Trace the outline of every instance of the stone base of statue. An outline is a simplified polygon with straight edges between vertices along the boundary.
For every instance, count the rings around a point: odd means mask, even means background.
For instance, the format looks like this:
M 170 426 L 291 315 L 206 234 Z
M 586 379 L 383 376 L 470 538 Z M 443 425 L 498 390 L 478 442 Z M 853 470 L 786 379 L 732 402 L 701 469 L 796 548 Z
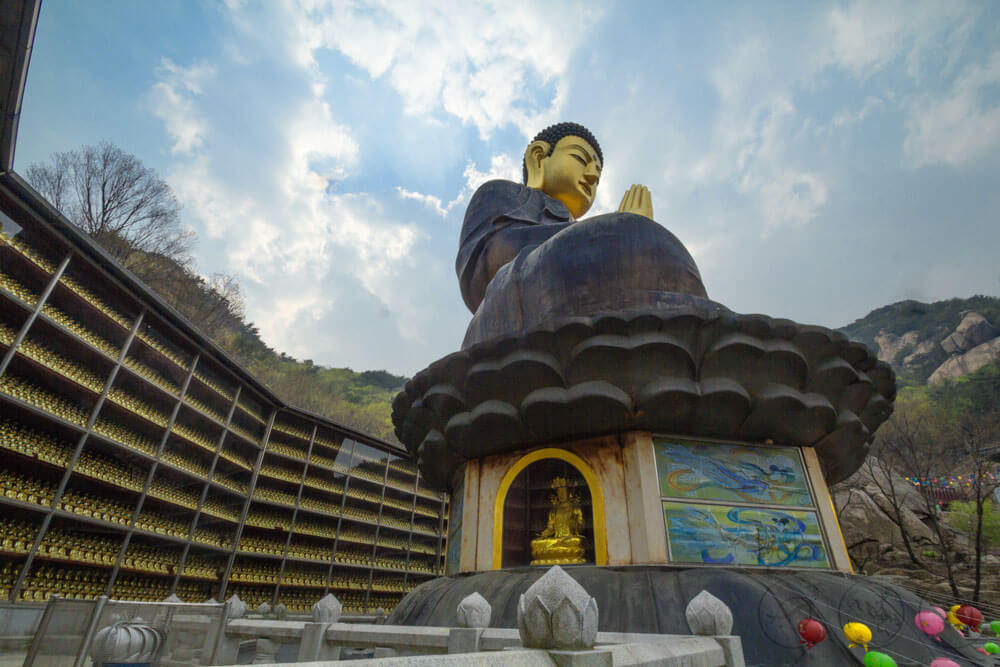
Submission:
M 873 577 L 818 571 L 795 571 L 655 566 L 605 567 L 577 566 L 564 569 L 597 600 L 599 631 L 674 634 L 690 634 L 684 612 L 687 602 L 704 589 L 726 603 L 734 618 L 732 634 L 740 635 L 747 665 L 836 665 L 861 664 L 864 652 L 860 647 L 850 648 L 840 629 L 848 622 L 863 620 L 869 623 L 875 638 L 872 648 L 892 655 L 904 655 L 914 664 L 928 665 L 935 657 L 948 657 L 962 664 L 980 664 L 983 657 L 948 625 L 937 643 L 912 622 L 916 614 L 929 606 L 910 592 Z M 520 568 L 446 577 L 424 583 L 404 598 L 387 619 L 388 624 L 456 626 L 456 607 L 467 596 L 475 591 L 488 600 L 492 608 L 491 627 L 517 627 L 517 606 L 520 595 L 547 571 L 543 568 Z M 809 617 L 829 628 L 826 640 L 807 650 L 797 630 L 798 622 Z
M 495 627 L 514 627 L 518 594 L 544 571 L 531 548 L 551 523 L 553 479 L 572 490 L 586 564 L 567 569 L 598 600 L 601 631 L 687 633 L 683 603 L 705 588 L 732 608 L 749 664 L 843 664 L 850 652 L 837 638 L 807 653 L 795 629 L 802 618 L 822 616 L 832 629 L 852 620 L 852 608 L 864 619 L 890 618 L 899 642 L 922 641 L 912 621 L 920 602 L 901 592 L 853 575 L 827 486 L 852 474 L 865 458 L 872 432 L 891 414 L 896 382 L 892 370 L 867 348 L 832 330 L 764 316 L 735 314 L 713 301 L 689 294 L 667 295 L 663 307 L 560 318 L 477 344 L 439 360 L 413 378 L 393 403 L 393 418 L 399 439 L 414 453 L 428 483 L 451 491 L 447 563 L 448 576 L 422 585 L 403 600 L 389 621 L 412 624 L 448 624 L 461 598 L 477 591 L 493 605 Z

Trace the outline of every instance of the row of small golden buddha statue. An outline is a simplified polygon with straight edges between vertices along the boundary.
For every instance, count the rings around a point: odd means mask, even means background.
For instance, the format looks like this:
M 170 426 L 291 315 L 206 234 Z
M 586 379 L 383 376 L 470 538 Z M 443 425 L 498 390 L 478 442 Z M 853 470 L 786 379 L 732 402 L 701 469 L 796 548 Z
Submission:
M 60 466 L 66 466 L 71 456 L 70 444 L 12 422 L 2 421 L 0 425 L 0 448 L 4 448 Z M 78 460 L 73 472 L 138 492 L 142 491 L 145 481 L 145 473 L 133 467 L 124 465 L 120 461 L 98 453 L 84 451 Z M 197 509 L 198 495 L 188 489 L 179 488 L 158 478 L 150 485 L 149 496 L 191 509 Z M 220 514 L 237 521 L 235 511 L 226 509 Z
M 61 498 L 58 509 L 124 526 L 130 522 L 133 509 L 125 504 L 97 494 L 82 492 L 75 489 L 67 489 Z M 43 506 L 50 506 L 55 492 L 55 484 L 34 478 L 30 478 L 9 470 L 0 470 L 0 496 Z M 155 512 L 143 510 L 136 521 L 136 527 L 156 534 L 183 538 L 187 537 L 189 525 L 163 516 Z M 231 537 L 218 533 L 198 528 L 193 537 L 197 541 L 224 548 L 231 544 Z
M 46 532 L 36 554 L 36 558 L 94 565 L 113 566 L 121 547 L 121 539 L 99 536 L 59 527 L 52 527 Z M 181 554 L 180 549 L 167 549 L 131 542 L 125 552 L 121 567 L 125 570 L 132 570 L 147 573 L 171 575 L 175 573 Z M 14 519 L 0 519 L 0 552 L 26 554 L 30 549 L 40 524 Z M 220 565 L 217 561 L 196 555 L 189 555 L 185 563 L 184 576 L 216 578 Z
M 0 420 L 0 447 L 59 466 L 66 466 L 71 456 L 71 444 L 35 430 L 7 420 Z M 75 467 L 80 473 L 140 492 L 144 481 L 144 475 L 131 468 L 120 465 L 117 459 L 111 459 L 105 456 L 85 451 Z M 197 503 L 197 495 L 192 491 L 172 491 L 173 487 L 157 480 L 150 491 L 152 496 L 170 501 L 176 498 L 181 506 L 194 509 Z M 163 460 L 202 477 L 207 476 L 207 469 L 197 469 L 192 461 L 174 452 L 164 452 Z M 236 521 L 238 511 L 233 508 L 224 508 L 216 502 L 206 504 L 206 511 Z M 238 493 L 245 493 L 246 486 L 217 473 L 212 480 Z
M 7 372 L 0 380 L 0 391 L 80 426 L 85 426 L 88 414 L 66 400 L 12 374 Z M 155 453 L 155 446 L 151 440 L 102 417 L 94 425 L 95 432 L 122 445 L 149 455 Z M 169 460 L 176 465 L 202 477 L 206 474 L 205 467 L 176 452 L 171 452 Z M 173 431 L 213 452 L 215 447 L 206 439 L 184 425 L 175 423 Z M 244 458 L 231 455 L 240 465 L 249 470 L 249 464 Z M 121 392 L 114 389 L 110 394 L 116 394 L 120 398 Z
M 103 391 L 104 379 L 86 368 L 29 337 L 20 343 L 19 352 L 96 393 Z M 117 387 L 111 390 L 108 395 L 109 401 L 146 419 L 161 427 L 166 427 L 168 421 L 165 413 Z M 175 423 L 173 431 L 209 451 L 214 451 L 214 444 L 208 438 L 181 423 Z M 158 380 L 163 377 L 129 356 L 124 364 L 142 376 L 171 391 L 177 390 L 169 383 Z M 66 326 L 107 353 L 116 356 L 117 352 L 111 344 L 102 343 L 97 335 L 91 335 L 77 326 Z M 224 418 L 206 404 L 190 396 L 185 396 L 185 401 L 220 422 L 224 422 Z M 0 344 L 11 344 L 17 333 L 10 327 L 0 324 Z M 229 427 L 254 444 L 259 438 L 234 422 Z M 73 414 L 70 418 L 54 411 L 52 412 L 82 426 L 86 418 Z M 238 461 L 245 467 L 250 468 L 248 461 L 242 458 Z M 54 395 L 48 399 L 42 398 L 43 401 L 59 401 Z M 152 451 L 152 446 L 140 448 L 148 453 Z
M 60 282 L 126 330 L 130 327 L 129 319 L 123 316 L 94 293 L 82 285 L 77 279 L 72 276 L 72 269 L 61 276 Z M 0 233 L 0 244 L 8 245 L 50 275 L 55 271 L 55 264 L 21 239 Z M 140 338 L 150 346 L 182 367 L 186 365 L 182 355 L 171 350 L 151 336 L 140 333 Z

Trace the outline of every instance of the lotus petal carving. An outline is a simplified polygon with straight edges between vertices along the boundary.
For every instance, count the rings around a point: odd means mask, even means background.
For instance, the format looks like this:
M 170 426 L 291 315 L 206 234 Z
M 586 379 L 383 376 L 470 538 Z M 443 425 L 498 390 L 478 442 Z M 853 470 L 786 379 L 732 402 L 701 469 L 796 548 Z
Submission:
M 342 614 L 342 605 L 336 597 L 331 593 L 329 593 L 313 605 L 311 610 L 313 621 L 323 623 L 334 623 L 338 622 Z
M 585 650 L 593 647 L 597 632 L 598 611 L 596 600 L 578 583 L 558 566 L 553 566 L 519 597 L 517 617 L 522 646 L 554 650 Z
M 478 592 L 474 592 L 463 599 L 459 604 L 457 608 L 458 626 L 468 628 L 484 628 L 488 627 L 491 619 L 492 609 L 488 601 L 482 596 Z
M 437 361 L 409 381 L 392 405 L 397 438 L 415 455 L 428 482 L 438 488 L 447 487 L 457 466 L 466 460 L 570 437 L 582 438 L 629 430 L 645 430 L 695 438 L 711 437 L 815 446 L 829 485 L 849 476 L 861 463 L 873 432 L 891 413 L 896 390 L 894 372 L 865 347 L 832 330 L 759 315 L 741 315 L 722 310 L 691 306 L 659 311 L 620 312 L 548 322 L 538 328 L 480 344 Z

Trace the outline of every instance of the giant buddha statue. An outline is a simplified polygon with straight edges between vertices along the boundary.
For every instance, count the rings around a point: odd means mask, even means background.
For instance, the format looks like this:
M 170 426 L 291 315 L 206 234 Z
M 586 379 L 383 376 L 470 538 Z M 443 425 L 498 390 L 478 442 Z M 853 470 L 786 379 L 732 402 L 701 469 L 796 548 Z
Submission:
M 645 186 L 634 185 L 624 194 L 617 212 L 584 218 L 594 202 L 604 164 L 603 153 L 594 135 L 580 124 L 565 122 L 548 127 L 537 134 L 524 153 L 522 184 L 501 180 L 488 181 L 473 194 L 464 219 L 456 267 L 463 299 L 474 315 L 462 348 L 504 335 L 512 334 L 561 317 L 696 304 L 718 306 L 709 302 L 697 266 L 681 242 L 665 228 L 654 221 L 650 193 Z
M 588 217 L 606 162 L 597 138 L 579 124 L 561 123 L 540 131 L 525 149 L 522 184 L 497 179 L 484 184 L 472 195 L 463 223 L 456 266 L 462 297 L 473 314 L 461 349 L 434 361 L 408 381 L 392 405 L 397 437 L 416 458 L 426 485 L 451 491 L 446 574 L 415 589 L 395 608 L 388 624 L 453 625 L 455 607 L 473 591 L 485 593 L 494 611 L 492 626 L 515 627 L 519 598 L 549 564 L 562 563 L 596 601 L 601 631 L 687 634 L 690 630 L 678 604 L 707 589 L 729 606 L 749 664 L 805 664 L 823 650 L 822 664 L 843 664 L 846 654 L 829 641 L 804 658 L 795 623 L 806 615 L 834 625 L 845 609 L 878 609 L 888 626 L 912 629 L 890 641 L 910 649 L 924 640 L 905 622 L 924 606 L 849 576 L 851 565 L 827 488 L 855 472 L 865 459 L 874 431 L 891 414 L 896 382 L 891 368 L 861 343 L 829 329 L 756 314 L 738 314 L 709 299 L 693 258 L 673 234 L 655 221 L 649 190 L 639 184 L 628 188 L 617 211 Z M 802 492 L 792 507 L 781 506 L 785 483 L 761 476 L 760 495 L 713 482 L 711 470 L 744 466 L 742 456 L 796 470 Z M 749 526 L 778 526 L 785 548 L 763 554 Z M 550 485 L 553 493 L 547 507 L 536 492 Z M 924 665 L 939 647 L 925 643 Z M 580 480 L 572 491 L 563 477 Z

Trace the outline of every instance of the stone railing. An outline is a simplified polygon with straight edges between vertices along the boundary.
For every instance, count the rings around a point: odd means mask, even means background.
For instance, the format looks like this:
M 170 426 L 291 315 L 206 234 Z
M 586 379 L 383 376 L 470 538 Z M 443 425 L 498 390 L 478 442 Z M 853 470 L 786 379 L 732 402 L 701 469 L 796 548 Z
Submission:
M 556 565 L 521 594 L 517 616 L 518 628 L 489 628 L 492 612 L 489 602 L 476 592 L 463 599 L 456 610 L 459 627 L 392 626 L 383 624 L 385 613 L 363 618 L 344 617 L 341 603 L 331 594 L 314 604 L 310 617 L 291 617 L 282 605 L 261 604 L 253 611 L 235 595 L 224 603 L 184 604 L 173 595 L 159 604 L 113 601 L 103 597 L 95 601 L 53 600 L 47 605 L 24 662 L 25 667 L 50 664 L 85 665 L 89 656 L 95 665 L 130 663 L 151 664 L 161 667 L 309 662 L 314 667 L 346 659 L 357 665 L 477 665 L 640 666 L 745 667 L 740 637 L 730 636 L 734 618 L 725 604 L 704 590 L 687 604 L 686 618 L 693 635 L 669 635 L 597 632 L 598 610 L 594 597 Z
M 597 602 L 557 565 L 532 585 L 520 598 L 517 629 L 488 628 L 492 608 L 480 594 L 471 594 L 456 609 L 460 627 L 423 627 L 341 623 L 341 604 L 330 594 L 313 606 L 312 620 L 283 620 L 268 618 L 236 618 L 241 612 L 239 600 L 230 600 L 231 614 L 213 664 L 226 665 L 251 659 L 257 665 L 296 662 L 333 662 L 350 657 L 354 664 L 459 665 L 486 664 L 495 665 L 696 665 L 700 667 L 743 667 L 744 662 L 740 638 L 730 635 L 733 621 L 731 611 L 719 600 L 704 591 L 689 602 L 685 613 L 693 635 L 667 635 L 597 632 Z M 359 648 L 366 651 L 371 660 L 357 661 Z

